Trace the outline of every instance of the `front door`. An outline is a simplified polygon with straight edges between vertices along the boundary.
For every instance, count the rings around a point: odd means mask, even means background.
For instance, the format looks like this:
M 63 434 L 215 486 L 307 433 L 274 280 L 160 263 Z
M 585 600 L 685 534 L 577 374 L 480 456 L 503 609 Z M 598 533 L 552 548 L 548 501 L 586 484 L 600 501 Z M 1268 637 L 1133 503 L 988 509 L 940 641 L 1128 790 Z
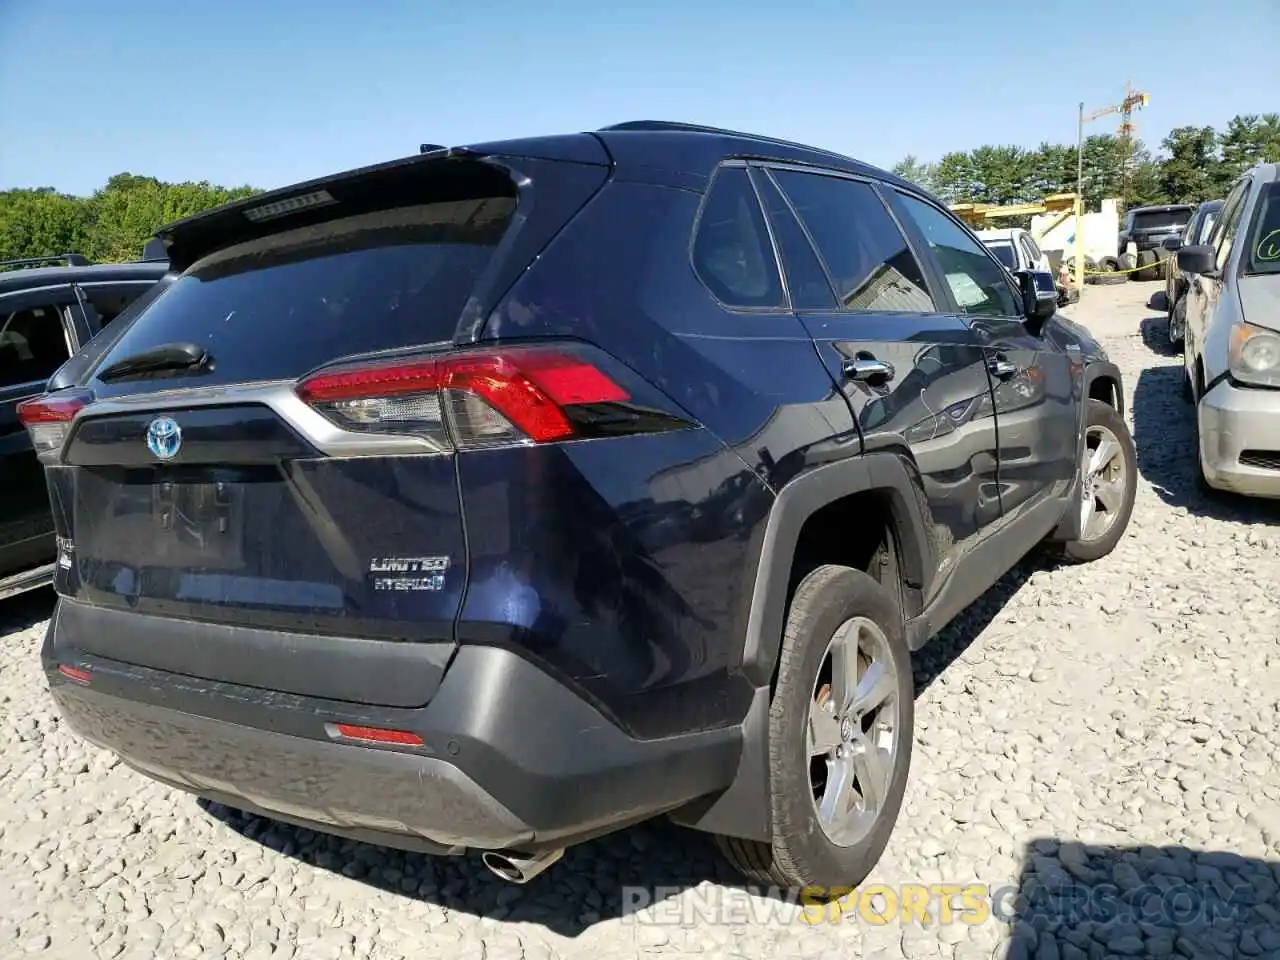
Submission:
M 1080 363 L 1026 326 L 1020 295 L 1001 266 L 972 234 L 941 208 L 912 195 L 895 191 L 895 205 L 920 233 L 945 279 L 946 294 L 981 347 L 992 382 L 999 447 L 999 486 L 1003 525 L 1066 495 L 1078 469 L 1080 445 L 1080 408 L 1083 371 Z
M 817 346 L 821 357 L 852 408 L 867 453 L 889 451 L 899 454 L 917 470 L 932 525 L 931 538 L 937 564 L 933 581 L 924 585 L 924 602 L 928 604 L 983 530 L 999 518 L 996 422 L 982 343 L 961 319 L 938 311 L 936 292 L 873 182 L 843 176 L 773 166 L 757 171 L 757 180 L 787 272 L 794 306 Z

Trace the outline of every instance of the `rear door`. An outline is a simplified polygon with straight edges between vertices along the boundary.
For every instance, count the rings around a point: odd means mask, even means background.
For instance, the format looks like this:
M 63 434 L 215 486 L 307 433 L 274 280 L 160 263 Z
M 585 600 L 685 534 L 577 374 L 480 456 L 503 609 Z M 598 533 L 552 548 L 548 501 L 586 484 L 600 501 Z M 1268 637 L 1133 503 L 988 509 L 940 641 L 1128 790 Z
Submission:
M 71 347 L 68 312 L 74 303 L 74 295 L 69 284 L 0 296 L 0 479 L 0 577 L 23 571 L 53 558 L 53 524 L 43 471 L 34 453 L 29 436 L 18 421 L 15 410 L 19 402 L 42 393 L 49 377 L 69 358 Z
M 1045 501 L 1064 497 L 1074 477 L 1079 460 L 1080 406 L 1083 372 L 1080 365 L 1041 335 L 1028 330 L 1021 308 L 1021 298 L 1010 278 L 978 240 L 960 222 L 937 205 L 914 195 L 894 190 L 895 206 L 910 220 L 932 252 L 945 277 L 944 297 L 965 319 L 967 328 L 981 346 L 994 386 L 995 412 L 999 435 L 999 484 L 1003 523 L 1012 522 Z
M 821 358 L 850 404 L 862 434 L 865 452 L 899 452 L 918 465 L 932 523 L 931 537 L 941 576 L 924 590 L 926 604 L 982 530 L 998 518 L 996 428 L 982 346 L 961 320 L 940 310 L 934 288 L 872 181 L 773 164 L 757 171 L 765 204 L 790 277 L 796 309 L 818 347 Z M 803 299 L 795 297 L 797 267 L 803 278 Z

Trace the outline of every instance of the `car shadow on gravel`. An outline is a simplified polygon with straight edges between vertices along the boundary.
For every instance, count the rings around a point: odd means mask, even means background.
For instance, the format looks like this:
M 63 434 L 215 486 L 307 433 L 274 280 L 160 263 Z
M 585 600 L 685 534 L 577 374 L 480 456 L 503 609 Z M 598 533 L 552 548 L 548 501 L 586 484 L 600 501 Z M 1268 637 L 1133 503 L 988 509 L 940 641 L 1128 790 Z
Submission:
M 661 818 L 568 848 L 560 860 L 526 885 L 517 885 L 498 879 L 482 865 L 478 854 L 455 857 L 420 854 L 325 835 L 200 799 L 196 803 L 207 813 L 241 835 L 312 867 L 340 874 L 386 892 L 477 917 L 539 925 L 564 937 L 577 937 L 600 922 L 618 918 L 640 908 L 653 906 L 705 883 L 731 888 L 750 889 L 720 858 L 709 835 L 680 828 Z
M 51 588 L 46 587 L 14 595 L 0 601 L 0 636 L 23 631 L 50 618 L 57 596 Z
M 1017 889 L 991 890 L 988 902 L 995 920 L 1013 921 L 1007 958 L 1132 956 L 1161 957 L 1276 956 L 1280 948 L 1280 900 L 1280 861 L 1250 858 L 1227 852 L 1195 850 L 1181 846 L 1096 846 L 1047 838 L 1028 843 Z
M 1166 504 L 1186 510 L 1194 515 L 1237 523 L 1280 526 L 1280 501 L 1245 497 L 1224 492 L 1202 490 L 1197 479 L 1197 440 L 1193 406 L 1182 398 L 1182 366 L 1152 366 L 1142 370 L 1135 385 L 1132 404 L 1133 434 L 1139 471 Z
M 722 858 L 709 835 L 680 827 L 659 818 L 568 849 L 561 860 L 526 886 L 512 885 L 493 876 L 474 854 L 463 857 L 434 857 L 319 834 L 201 799 L 196 801 L 205 812 L 241 835 L 309 866 L 342 874 L 379 889 L 463 913 L 514 922 L 535 923 L 566 937 L 576 937 L 602 921 L 619 918 L 640 908 L 653 907 L 705 884 L 780 900 L 784 892 L 749 886 Z M 916 655 L 915 685 L 918 696 L 967 650 L 1035 571 L 1050 568 L 1052 563 L 1035 552 L 1004 576 L 989 592 L 967 608 Z
M 1166 357 L 1181 357 L 1181 348 L 1176 348 L 1169 342 L 1168 321 L 1165 316 L 1143 318 L 1140 322 L 1140 332 L 1144 345 L 1155 354 Z

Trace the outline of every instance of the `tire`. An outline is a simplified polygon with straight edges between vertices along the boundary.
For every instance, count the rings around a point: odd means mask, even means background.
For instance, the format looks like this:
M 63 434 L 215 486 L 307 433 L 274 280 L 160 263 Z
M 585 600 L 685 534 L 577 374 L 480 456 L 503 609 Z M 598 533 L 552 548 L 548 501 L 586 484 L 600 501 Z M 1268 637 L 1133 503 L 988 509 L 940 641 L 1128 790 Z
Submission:
M 1115 443 L 1118 448 L 1101 475 L 1107 479 L 1098 487 L 1088 522 L 1078 539 L 1053 543 L 1052 552 L 1060 561 L 1073 564 L 1093 562 L 1110 554 L 1124 535 L 1131 517 L 1136 493 L 1136 449 L 1126 424 L 1116 409 L 1103 401 L 1090 398 L 1087 402 L 1086 429 L 1088 436 L 1085 455 L 1087 464 L 1081 464 L 1082 482 L 1089 485 L 1087 490 L 1094 490 L 1098 476 L 1085 476 L 1086 466 L 1092 459 L 1095 439 L 1103 439 Z M 1073 501 L 1072 509 L 1077 509 L 1087 493 L 1082 488 L 1080 501 Z M 1101 493 L 1104 489 L 1113 491 L 1112 503 Z M 1106 505 L 1107 509 L 1100 512 L 1097 507 Z
M 1120 272 L 1121 268 L 1120 262 L 1116 258 L 1108 257 L 1103 259 L 1099 269 L 1106 272 L 1096 275 L 1095 279 L 1098 285 L 1113 285 L 1127 282 L 1127 274 Z
M 1182 391 L 1182 397 L 1187 404 L 1195 404 L 1196 398 L 1193 384 L 1190 375 L 1187 373 L 1185 365 L 1185 352 L 1184 353 Z M 1185 351 L 1185 338 L 1183 346 Z
M 1185 338 L 1186 301 L 1185 297 L 1178 300 L 1170 311 L 1169 329 L 1169 341 L 1172 348 L 1180 348 Z
M 1159 279 L 1159 269 L 1157 257 L 1154 251 L 1146 250 L 1139 252 L 1137 265 L 1141 268 L 1133 274 L 1134 279 L 1143 282 Z
M 900 811 L 910 768 L 914 721 L 914 691 L 911 661 L 899 609 L 891 594 L 864 572 L 843 566 L 822 565 L 809 572 L 796 588 L 786 622 L 769 722 L 770 801 L 772 816 L 772 839 L 769 843 L 725 837 L 715 838 L 726 859 L 748 880 L 765 886 L 843 888 L 857 887 L 872 870 L 884 852 Z M 819 816 L 814 788 L 823 772 L 823 760 L 810 758 L 810 708 L 821 689 L 827 663 L 840 661 L 827 655 L 846 624 L 860 620 L 877 653 L 875 659 L 893 668 L 893 676 L 885 683 L 894 707 L 891 761 L 886 764 L 880 806 L 866 821 L 866 829 L 843 845 L 832 840 Z M 844 736 L 848 728 L 832 720 L 830 729 Z M 850 724 L 857 731 L 865 724 Z

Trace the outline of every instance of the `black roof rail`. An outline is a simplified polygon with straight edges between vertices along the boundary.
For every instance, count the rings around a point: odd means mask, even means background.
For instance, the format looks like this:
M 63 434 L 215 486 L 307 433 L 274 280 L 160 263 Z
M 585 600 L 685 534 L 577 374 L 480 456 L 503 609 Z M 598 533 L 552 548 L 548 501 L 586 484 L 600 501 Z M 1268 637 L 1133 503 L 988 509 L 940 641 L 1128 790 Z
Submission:
M 64 262 L 69 266 L 87 266 L 91 262 L 85 257 L 77 252 L 33 258 L 25 258 L 0 261 L 0 267 L 4 268 L 17 267 L 27 267 Z
M 645 120 L 623 122 L 602 127 L 596 132 L 624 131 L 677 132 L 693 132 L 745 139 L 782 146 L 828 156 L 848 162 L 851 158 L 831 150 L 797 142 L 743 131 L 678 121 Z
M 426 143 L 422 143 L 419 147 L 419 153 L 424 154 L 447 149 L 445 145 Z

